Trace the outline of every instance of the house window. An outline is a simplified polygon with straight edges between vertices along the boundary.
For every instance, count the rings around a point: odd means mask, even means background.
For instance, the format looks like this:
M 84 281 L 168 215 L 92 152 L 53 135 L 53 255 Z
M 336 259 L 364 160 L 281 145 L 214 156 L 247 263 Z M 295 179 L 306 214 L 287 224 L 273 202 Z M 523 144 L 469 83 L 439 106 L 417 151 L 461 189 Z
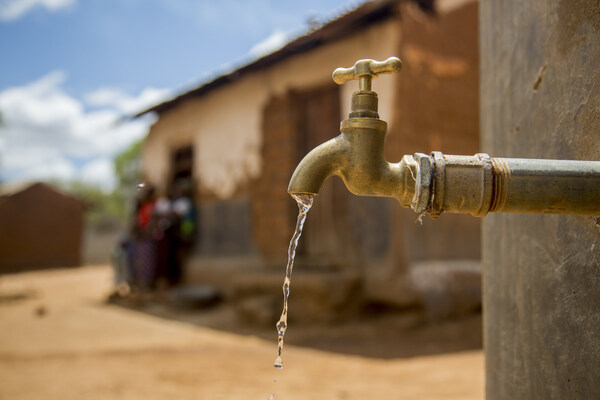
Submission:
M 199 218 L 199 250 L 203 255 L 221 256 L 251 254 L 253 250 L 253 246 L 251 232 L 251 220 L 250 201 L 248 197 L 243 196 L 239 198 L 220 200 L 202 201 L 198 204 Z

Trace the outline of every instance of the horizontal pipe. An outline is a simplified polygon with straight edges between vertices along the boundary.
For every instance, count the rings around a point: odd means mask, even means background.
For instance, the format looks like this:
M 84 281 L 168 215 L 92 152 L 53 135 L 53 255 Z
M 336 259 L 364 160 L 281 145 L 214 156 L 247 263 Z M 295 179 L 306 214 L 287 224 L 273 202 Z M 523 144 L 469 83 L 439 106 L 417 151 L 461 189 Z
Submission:
M 530 159 L 492 158 L 494 178 L 494 199 L 489 212 L 539 213 L 592 215 L 600 215 L 600 161 L 585 161 Z
M 412 206 L 417 213 L 427 212 L 434 218 L 444 212 L 457 213 L 467 213 L 476 216 L 483 216 L 490 212 L 534 213 L 589 215 L 600 215 L 600 161 L 582 161 L 560 160 L 492 158 L 485 154 L 477 154 L 473 156 L 464 156 L 444 155 L 438 151 L 429 156 L 422 154 L 414 155 L 419 163 L 415 193 Z

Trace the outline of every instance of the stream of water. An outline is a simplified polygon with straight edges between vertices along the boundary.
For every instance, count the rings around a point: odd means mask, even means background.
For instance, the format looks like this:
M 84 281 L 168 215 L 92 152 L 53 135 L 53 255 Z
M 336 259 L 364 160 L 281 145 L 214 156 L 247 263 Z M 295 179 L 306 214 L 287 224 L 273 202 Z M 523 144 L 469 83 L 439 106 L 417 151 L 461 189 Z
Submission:
M 298 204 L 299 212 L 294 233 L 291 239 L 288 251 L 288 256 L 285 277 L 283 287 L 284 300 L 282 313 L 280 318 L 276 325 L 278 336 L 278 355 L 274 363 L 274 367 L 280 369 L 284 368 L 281 356 L 284 343 L 284 337 L 287 327 L 288 305 L 288 301 L 290 290 L 291 277 L 293 270 L 294 261 L 296 250 L 308 212 L 313 204 L 314 195 L 306 194 L 291 194 Z

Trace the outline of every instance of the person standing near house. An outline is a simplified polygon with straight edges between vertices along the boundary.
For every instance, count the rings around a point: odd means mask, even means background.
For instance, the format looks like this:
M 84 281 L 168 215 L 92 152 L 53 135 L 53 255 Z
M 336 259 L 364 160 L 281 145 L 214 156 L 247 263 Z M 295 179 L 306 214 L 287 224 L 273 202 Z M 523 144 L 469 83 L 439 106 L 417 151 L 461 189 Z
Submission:
M 195 211 L 191 195 L 191 184 L 189 180 L 181 180 L 174 183 L 174 193 L 171 208 L 172 206 L 173 221 L 172 230 L 173 234 L 172 241 L 172 261 L 169 265 L 169 269 L 167 275 L 169 282 L 173 285 L 177 284 L 181 281 L 182 275 L 182 267 L 184 260 L 193 244 L 196 230 L 196 220 Z
M 173 262 L 173 221 L 172 198 L 165 193 L 157 198 L 154 209 L 153 216 L 154 220 L 153 222 L 154 228 L 153 237 L 155 241 L 156 249 L 156 267 L 153 286 L 160 291 L 168 286 L 169 282 L 169 266 Z
M 132 250 L 132 239 L 127 235 L 123 235 L 119 239 L 111 254 L 111 259 L 114 272 L 114 280 L 115 290 L 113 294 L 120 297 L 123 297 L 129 294 L 133 281 L 134 272 L 131 254 Z
M 154 210 L 156 201 L 155 198 L 155 189 L 151 186 L 146 186 L 139 191 L 138 203 L 135 218 L 134 228 L 132 233 L 133 241 L 133 282 L 136 287 L 142 290 L 146 290 L 150 289 L 155 279 L 156 267 L 156 244 L 153 236 L 154 232 Z

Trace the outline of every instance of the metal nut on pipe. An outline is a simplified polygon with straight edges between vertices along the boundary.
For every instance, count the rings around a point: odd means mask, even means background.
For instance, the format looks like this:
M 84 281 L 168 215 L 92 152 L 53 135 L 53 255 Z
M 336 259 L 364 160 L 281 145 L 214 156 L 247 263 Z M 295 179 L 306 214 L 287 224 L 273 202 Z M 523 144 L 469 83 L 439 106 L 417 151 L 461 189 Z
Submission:
M 443 211 L 455 213 L 467 213 L 479 217 L 485 216 L 490 209 L 493 195 L 493 170 L 491 158 L 488 154 L 480 153 L 473 156 L 445 156 L 439 153 L 439 161 L 435 165 L 439 165 L 443 158 L 445 175 L 442 180 L 434 180 L 434 196 L 442 197 L 438 202 L 439 212 Z M 437 191 L 435 186 L 437 183 Z
M 415 187 L 415 196 L 412 207 L 418 213 L 428 212 L 435 219 L 444 212 L 457 213 L 465 213 L 480 217 L 485 216 L 490 209 L 492 203 L 493 189 L 493 181 L 492 162 L 489 155 L 482 153 L 471 156 L 465 156 L 445 155 L 440 152 L 434 152 L 429 156 L 417 153 L 414 158 L 418 160 L 417 181 Z
M 414 196 L 412 200 L 411 207 L 417 214 L 422 214 L 428 212 L 431 207 L 431 198 L 433 183 L 433 161 L 431 157 L 421 153 L 415 153 L 414 158 L 417 162 L 417 170 L 415 180 L 415 189 Z

